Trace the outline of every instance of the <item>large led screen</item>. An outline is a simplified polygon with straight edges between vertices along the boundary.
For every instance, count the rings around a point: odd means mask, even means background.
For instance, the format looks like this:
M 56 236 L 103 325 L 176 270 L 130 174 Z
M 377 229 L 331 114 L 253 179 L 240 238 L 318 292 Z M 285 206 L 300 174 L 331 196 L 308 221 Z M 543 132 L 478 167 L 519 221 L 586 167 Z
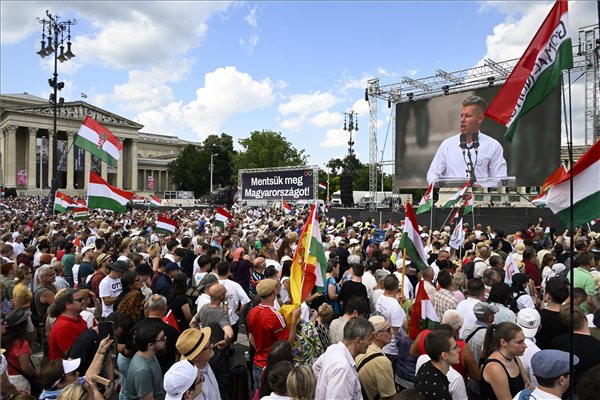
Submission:
M 478 95 L 490 103 L 500 87 L 490 87 L 422 100 L 398 103 L 396 107 L 395 183 L 397 188 L 424 188 L 428 186 L 426 176 L 438 148 L 445 139 L 459 134 L 462 101 L 469 96 Z M 542 103 L 524 116 L 520 121 L 512 143 L 508 142 L 504 136 L 506 127 L 486 118 L 481 127 L 480 131 L 499 142 L 502 147 L 507 166 L 508 176 L 515 176 L 517 186 L 540 186 L 548 175 L 556 169 L 560 162 L 561 132 L 561 111 L 560 90 L 558 86 Z M 455 151 L 462 151 L 457 144 Z

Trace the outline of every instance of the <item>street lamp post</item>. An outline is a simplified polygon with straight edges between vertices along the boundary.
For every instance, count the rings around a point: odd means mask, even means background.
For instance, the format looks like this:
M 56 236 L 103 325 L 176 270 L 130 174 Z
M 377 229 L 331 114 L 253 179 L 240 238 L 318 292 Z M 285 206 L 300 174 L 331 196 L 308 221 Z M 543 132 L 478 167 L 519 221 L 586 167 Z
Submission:
M 210 191 L 211 195 L 213 191 L 213 173 L 214 167 L 213 160 L 214 154 L 211 154 L 210 163 Z
M 67 154 L 63 154 L 60 161 L 56 160 L 58 139 L 57 134 L 57 129 L 58 107 L 63 105 L 64 101 L 62 97 L 58 98 L 58 92 L 64 88 L 64 82 L 58 82 L 58 61 L 63 62 L 75 57 L 71 49 L 71 37 L 70 28 L 77 23 L 76 19 L 61 21 L 59 16 L 50 14 L 48 10 L 46 12 L 46 18 L 37 18 L 38 22 L 42 24 L 42 32 L 41 49 L 37 53 L 42 58 L 54 54 L 54 68 L 53 77 L 48 80 L 49 86 L 53 88 L 53 93 L 50 94 L 49 101 L 53 106 L 53 135 L 52 144 L 49 143 L 49 152 L 52 151 L 54 155 L 53 162 L 56 166 L 48 165 L 48 173 L 52 173 L 52 183 L 50 192 L 45 204 L 44 209 L 48 206 L 50 200 L 54 198 L 54 195 L 58 187 L 58 174 L 59 168 L 64 162 Z M 65 35 L 66 37 L 67 50 L 65 53 Z M 40 186 L 44 185 L 41 181 Z

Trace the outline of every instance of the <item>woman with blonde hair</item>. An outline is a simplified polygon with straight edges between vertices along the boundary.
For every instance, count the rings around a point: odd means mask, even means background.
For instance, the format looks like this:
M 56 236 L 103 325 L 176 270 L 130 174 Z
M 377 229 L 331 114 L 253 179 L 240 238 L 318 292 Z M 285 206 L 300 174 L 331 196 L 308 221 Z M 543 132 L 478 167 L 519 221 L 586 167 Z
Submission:
M 294 366 L 292 369 L 287 378 L 287 391 L 292 400 L 307 400 L 314 399 L 316 387 L 316 379 L 311 368 L 304 366 Z
M 459 302 L 465 299 L 465 296 L 467 284 L 467 277 L 465 273 L 461 272 L 458 272 L 453 275 L 452 283 L 453 289 L 452 293 Z
M 157 271 L 159 267 L 160 253 L 160 244 L 158 243 L 154 243 L 148 248 L 149 260 L 150 263 L 152 268 L 155 272 Z
M 17 268 L 16 272 L 15 281 L 15 285 L 13 289 L 13 300 L 14 308 L 22 308 L 28 310 L 30 309 L 31 302 L 33 301 L 33 295 L 29 287 L 32 277 L 31 269 L 24 265 L 22 265 Z

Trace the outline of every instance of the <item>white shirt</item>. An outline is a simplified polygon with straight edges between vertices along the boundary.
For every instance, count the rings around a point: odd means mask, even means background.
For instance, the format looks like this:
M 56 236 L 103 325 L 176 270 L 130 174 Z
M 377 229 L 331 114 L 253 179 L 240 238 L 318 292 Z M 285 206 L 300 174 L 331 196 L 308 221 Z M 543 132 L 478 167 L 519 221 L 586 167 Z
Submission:
M 445 139 L 439 147 L 430 165 L 427 175 L 427 183 L 429 184 L 434 180 L 441 178 L 469 178 L 466 171 L 467 165 L 465 161 L 466 155 L 463 158 L 463 153 L 460 147 L 460 133 L 449 138 Z M 475 174 L 477 179 L 495 177 L 507 177 L 507 165 L 503 155 L 503 149 L 499 142 L 493 138 L 480 132 L 478 154 L 476 155 L 474 150 L 470 150 L 472 159 L 475 164 Z
M 412 284 L 406 275 L 405 275 L 403 292 L 405 299 L 413 299 L 414 297 L 414 289 Z M 402 284 L 402 273 L 397 271 L 393 273 L 397 276 L 397 277 L 399 281 L 399 289 Z
M 204 381 L 202 384 L 202 392 L 193 400 L 221 400 L 221 398 L 217 381 L 211 366 L 208 363 L 204 368 L 200 368 L 200 372 L 204 377 Z
M 104 297 L 109 297 L 114 298 L 118 297 L 122 290 L 122 284 L 120 278 L 114 279 L 109 276 L 105 276 L 101 281 L 99 285 L 99 294 L 101 299 L 102 305 L 102 317 L 105 317 L 112 313 L 114 304 L 108 305 L 104 303 Z
M 523 354 L 520 358 L 524 368 L 530 379 L 532 385 L 537 386 L 538 384 L 537 380 L 534 375 L 531 363 L 532 356 L 540 350 L 536 343 L 535 338 L 531 338 L 525 337 L 525 343 L 527 346 Z
M 392 327 L 401 328 L 406 318 L 406 314 L 400 305 L 397 299 L 383 295 L 378 298 L 376 305 L 376 309 L 377 313 L 385 318 L 390 323 Z M 398 355 L 398 349 L 394 341 L 384 346 L 382 350 L 385 354 Z
M 458 305 L 456 310 L 463 316 L 464 320 L 463 324 L 459 332 L 459 337 L 464 337 L 463 334 L 466 326 L 467 327 L 475 324 L 477 320 L 474 313 L 473 309 L 474 305 L 480 302 L 480 300 L 471 297 L 467 297 L 466 299 L 461 301 Z
M 374 314 L 376 311 L 376 305 L 378 300 L 381 295 L 383 295 L 384 291 L 383 289 L 374 289 L 372 295 L 372 297 L 370 299 L 370 306 L 372 314 Z
M 475 261 L 474 268 L 474 277 L 477 278 L 482 278 L 484 273 L 486 270 L 491 268 L 487 262 L 487 261 L 478 257 L 473 261 Z
M 209 295 L 205 293 L 201 293 L 198 297 L 196 301 L 197 308 L 195 309 L 199 310 L 205 305 L 210 303 L 210 297 Z
M 460 373 L 456 371 L 453 367 L 450 367 L 446 376 L 449 382 L 449 391 L 451 395 L 453 400 L 463 400 L 468 398 L 463 378 Z M 422 354 L 424 355 L 419 356 L 416 363 L 415 372 L 415 376 L 417 373 L 421 366 L 431 360 L 427 354 Z
M 248 296 L 241 286 L 236 282 L 229 279 L 219 280 L 219 283 L 225 287 L 227 291 L 228 305 L 228 311 L 231 325 L 237 324 L 239 317 L 236 312 L 239 306 L 251 302 Z
M 363 275 L 361 280 L 364 286 L 366 287 L 368 298 L 371 300 L 374 287 L 377 285 L 375 278 L 370 271 L 366 271 Z
M 284 396 L 278 395 L 273 392 L 269 395 L 263 397 L 259 400 L 290 400 L 293 399 L 289 396 Z
M 545 400 L 560 400 L 561 398 L 537 388 L 535 388 L 528 398 L 528 399 Z M 521 392 L 520 392 L 512 399 L 515 400 L 519 400 Z
M 317 378 L 317 383 L 315 397 L 316 400 L 329 400 L 333 399 L 356 400 L 362 400 L 361 387 L 354 359 L 343 342 L 339 342 L 328 347 L 325 353 L 320 356 L 313 366 L 313 371 Z

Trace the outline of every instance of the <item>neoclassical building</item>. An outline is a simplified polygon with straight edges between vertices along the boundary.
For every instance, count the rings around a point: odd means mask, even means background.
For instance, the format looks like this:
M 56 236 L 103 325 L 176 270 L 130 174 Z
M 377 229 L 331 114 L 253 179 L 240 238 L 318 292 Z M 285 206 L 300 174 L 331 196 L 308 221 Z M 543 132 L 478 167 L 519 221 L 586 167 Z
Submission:
M 51 186 L 53 167 L 59 164 L 61 158 L 66 154 L 64 163 L 58 172 L 59 189 L 69 194 L 86 194 L 90 169 L 95 171 L 111 184 L 127 190 L 135 191 L 139 195 L 176 190 L 170 180 L 167 165 L 188 145 L 197 143 L 181 140 L 176 137 L 139 132 L 142 125 L 82 101 L 65 103 L 58 109 L 57 130 L 57 152 L 48 151 L 54 141 L 53 107 L 47 100 L 26 93 L 0 95 L 0 183 L 7 187 L 16 187 L 22 194 L 41 194 Z M 83 120 L 88 114 L 111 131 L 119 140 L 123 147 L 116 167 L 111 167 L 73 144 L 74 138 Z

